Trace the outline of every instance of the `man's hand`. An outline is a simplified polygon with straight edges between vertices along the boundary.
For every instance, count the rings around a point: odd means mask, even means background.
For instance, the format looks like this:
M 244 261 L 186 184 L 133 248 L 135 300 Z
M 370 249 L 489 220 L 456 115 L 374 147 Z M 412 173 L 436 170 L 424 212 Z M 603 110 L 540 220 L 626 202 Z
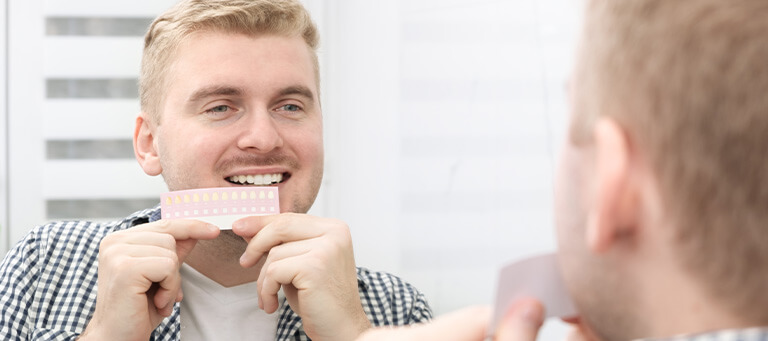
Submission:
M 406 341 L 429 340 L 476 341 L 486 340 L 486 332 L 491 319 L 491 310 L 486 307 L 470 307 L 442 316 L 427 324 L 392 328 L 381 328 L 371 329 L 363 334 L 357 341 L 378 341 L 391 340 Z M 516 303 L 502 320 L 492 340 L 499 341 L 530 341 L 535 340 L 544 318 L 543 308 L 539 302 L 531 299 L 525 299 Z
M 535 340 L 544 321 L 544 308 L 540 302 L 534 299 L 525 298 L 515 302 L 504 317 L 500 321 L 494 336 L 494 341 L 528 341 Z
M 181 281 L 179 267 L 198 240 L 213 239 L 219 235 L 219 229 L 209 224 L 194 220 L 160 220 L 108 235 L 101 242 L 99 252 L 97 304 L 94 315 L 80 339 L 108 340 L 147 340 L 163 319 L 171 314 L 174 303 L 182 300 Z
M 599 339 L 590 329 L 582 323 L 580 317 L 576 317 L 572 318 L 566 318 L 562 320 L 571 326 L 569 333 L 566 338 L 567 341 L 598 341 Z
M 278 306 L 277 294 L 281 286 L 291 307 L 302 319 L 304 330 L 312 340 L 352 340 L 370 326 L 359 297 L 358 285 L 350 232 L 346 224 L 338 220 L 311 216 L 304 214 L 284 213 L 284 214 L 243 218 L 233 224 L 233 232 L 250 242 L 240 261 L 243 267 L 253 267 L 263 256 L 267 256 L 257 281 L 260 307 L 269 313 L 275 312 Z
M 491 311 L 489 307 L 475 307 L 465 308 L 439 317 L 433 321 L 425 324 L 421 324 L 398 327 L 383 327 L 370 329 L 363 334 L 357 341 L 390 341 L 394 340 L 401 341 L 442 340 L 467 341 L 480 341 L 485 340 L 487 330 L 491 317 Z

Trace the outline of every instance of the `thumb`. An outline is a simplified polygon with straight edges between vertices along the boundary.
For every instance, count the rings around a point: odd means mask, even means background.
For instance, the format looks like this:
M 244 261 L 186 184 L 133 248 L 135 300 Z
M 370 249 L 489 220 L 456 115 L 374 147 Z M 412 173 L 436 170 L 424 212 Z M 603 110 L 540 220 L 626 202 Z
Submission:
M 522 299 L 514 304 L 503 319 L 496 331 L 494 341 L 529 341 L 536 340 L 538 332 L 544 321 L 544 309 L 539 301 L 532 299 Z
M 194 239 L 189 239 L 185 240 L 177 241 L 176 247 L 176 251 L 178 256 L 179 261 L 179 265 L 184 262 L 189 254 L 196 245 L 198 241 Z

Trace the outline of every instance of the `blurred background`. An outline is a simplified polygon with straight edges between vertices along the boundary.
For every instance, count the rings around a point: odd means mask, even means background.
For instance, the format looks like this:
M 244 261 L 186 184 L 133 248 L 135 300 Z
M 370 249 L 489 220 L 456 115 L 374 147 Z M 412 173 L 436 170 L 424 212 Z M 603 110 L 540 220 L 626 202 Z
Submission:
M 566 121 L 565 87 L 578 28 L 580 2 L 569 0 L 391 0 L 303 0 L 322 32 L 320 52 L 326 151 L 326 172 L 321 192 L 311 214 L 342 219 L 352 227 L 357 265 L 398 274 L 425 292 L 437 315 L 470 304 L 492 303 L 498 268 L 509 261 L 555 249 L 552 212 L 553 175 Z M 0 250 L 3 254 L 33 227 L 50 220 L 73 219 L 111 220 L 157 204 L 159 194 L 167 190 L 160 177 L 147 177 L 134 160 L 131 139 L 138 106 L 136 85 L 144 31 L 154 17 L 172 5 L 175 0 L 3 0 L 0 9 L 0 64 L 0 111 L 0 227 Z M 557 322 L 546 326 L 542 340 L 561 339 L 564 327 Z

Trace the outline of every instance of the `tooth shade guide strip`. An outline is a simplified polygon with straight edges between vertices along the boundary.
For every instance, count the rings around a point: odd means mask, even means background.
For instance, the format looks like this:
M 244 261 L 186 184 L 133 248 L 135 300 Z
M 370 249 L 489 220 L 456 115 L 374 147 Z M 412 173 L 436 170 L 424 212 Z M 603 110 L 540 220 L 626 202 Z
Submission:
M 161 210 L 163 219 L 172 219 L 195 218 L 222 215 L 262 215 L 279 213 L 279 199 L 277 187 L 269 187 L 246 189 L 224 187 L 222 188 L 210 188 L 169 192 L 161 194 Z

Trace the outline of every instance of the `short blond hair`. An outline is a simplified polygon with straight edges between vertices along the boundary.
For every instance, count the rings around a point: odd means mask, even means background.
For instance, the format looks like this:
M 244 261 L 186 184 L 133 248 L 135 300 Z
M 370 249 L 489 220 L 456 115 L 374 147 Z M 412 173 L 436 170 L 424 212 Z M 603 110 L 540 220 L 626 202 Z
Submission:
M 667 217 L 675 228 L 679 261 L 712 295 L 737 315 L 768 322 L 767 297 L 764 293 L 768 280 L 763 271 L 768 268 L 768 0 L 592 0 L 587 7 L 581 51 L 577 68 L 572 139 L 582 138 L 599 116 L 610 116 L 627 128 L 632 139 L 648 158 L 658 178 Z
M 139 81 L 139 91 L 142 111 L 147 112 L 152 117 L 159 117 L 167 83 L 166 73 L 174 59 L 177 48 L 185 38 L 193 33 L 201 31 L 210 31 L 251 35 L 272 34 L 290 37 L 302 37 L 311 51 L 315 70 L 315 77 L 319 85 L 319 67 L 316 53 L 319 41 L 317 29 L 306 9 L 296 0 L 183 0 L 154 20 L 146 34 Z

